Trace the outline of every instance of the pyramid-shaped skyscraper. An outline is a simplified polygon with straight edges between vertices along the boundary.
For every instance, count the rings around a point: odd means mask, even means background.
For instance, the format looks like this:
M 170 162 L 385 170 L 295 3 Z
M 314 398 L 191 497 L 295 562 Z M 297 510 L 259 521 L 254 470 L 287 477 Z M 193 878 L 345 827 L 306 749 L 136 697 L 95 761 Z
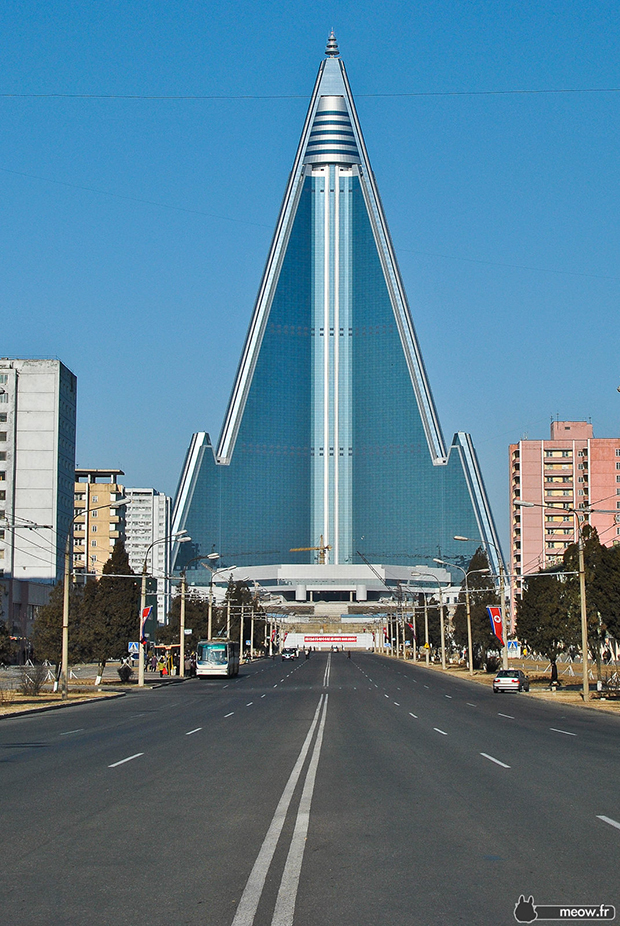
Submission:
M 194 435 L 187 455 L 175 503 L 174 529 L 186 529 L 194 542 L 177 547 L 175 568 L 217 550 L 222 563 L 243 567 L 242 573 L 303 599 L 307 588 L 319 589 L 322 575 L 334 594 L 366 593 L 360 567 L 379 563 L 383 576 L 404 582 L 407 566 L 432 567 L 435 558 L 462 563 L 475 549 L 453 539 L 456 534 L 483 541 L 495 566 L 500 548 L 470 436 L 460 432 L 445 446 L 400 274 L 343 63 L 332 32 L 319 71 L 268 258 L 217 449 L 204 431 Z M 209 582 L 207 570 L 196 570 L 196 581 Z

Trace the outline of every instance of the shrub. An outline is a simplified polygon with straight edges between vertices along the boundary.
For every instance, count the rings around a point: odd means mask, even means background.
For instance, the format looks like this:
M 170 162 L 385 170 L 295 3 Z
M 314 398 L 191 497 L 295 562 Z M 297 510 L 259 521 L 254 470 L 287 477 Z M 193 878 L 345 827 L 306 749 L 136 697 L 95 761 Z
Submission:
M 19 690 L 23 695 L 34 696 L 39 696 L 46 681 L 48 676 L 48 669 L 41 664 L 36 666 L 29 666 L 21 668 L 21 673 L 19 685 Z

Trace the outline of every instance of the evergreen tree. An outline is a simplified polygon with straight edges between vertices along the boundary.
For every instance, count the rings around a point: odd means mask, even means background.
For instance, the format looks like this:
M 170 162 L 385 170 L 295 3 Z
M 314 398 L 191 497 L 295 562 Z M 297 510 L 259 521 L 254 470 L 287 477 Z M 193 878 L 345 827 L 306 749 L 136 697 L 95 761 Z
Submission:
M 547 657 L 551 663 L 555 663 L 560 653 L 565 652 L 580 644 L 580 622 L 574 605 L 572 589 L 563 577 L 551 571 L 537 574 L 530 578 L 517 605 L 517 634 L 521 643 L 526 645 L 529 650 Z
M 11 652 L 11 644 L 10 633 L 5 622 L 0 621 L 0 663 L 5 663 L 9 660 Z
M 492 631 L 486 606 L 500 604 L 493 577 L 488 573 L 478 571 L 490 567 L 484 550 L 481 546 L 474 554 L 467 569 L 468 575 L 467 583 L 469 590 L 473 659 L 473 668 L 481 668 L 489 651 L 501 651 L 501 644 Z M 454 639 L 458 646 L 468 646 L 466 595 L 465 578 L 462 584 L 458 602 L 454 617 Z
M 47 660 L 56 666 L 56 672 L 59 673 L 62 656 L 63 590 L 63 581 L 55 585 L 51 592 L 49 603 L 40 609 L 34 622 L 32 639 L 34 650 L 34 658 L 39 661 Z M 69 663 L 74 664 L 84 660 L 85 645 L 81 630 L 80 616 L 82 603 L 82 590 L 77 585 L 70 588 L 69 607 Z
M 601 650 L 608 633 L 616 638 L 620 628 L 620 549 L 616 547 L 607 548 L 601 544 L 597 531 L 586 523 L 582 529 L 584 548 L 584 564 L 586 591 L 586 604 L 589 648 L 597 663 L 597 675 L 601 678 Z M 569 578 L 568 585 L 570 596 L 568 600 L 571 611 L 581 623 L 581 605 L 578 576 L 574 575 Z M 563 559 L 565 570 L 575 573 L 579 571 L 579 552 L 577 544 L 572 544 L 566 550 Z
M 208 635 L 208 601 L 201 597 L 195 589 L 190 588 L 186 593 L 185 602 L 185 627 L 192 629 L 192 634 L 186 636 L 186 650 L 195 648 L 199 640 L 206 640 Z M 180 636 L 180 619 L 181 597 L 179 593 L 173 598 L 168 617 L 168 625 L 157 627 L 157 642 L 166 644 L 179 642 Z
M 89 609 L 92 609 L 92 617 L 88 623 L 89 643 L 93 659 L 99 663 L 99 673 L 102 674 L 108 659 L 119 658 L 127 654 L 129 641 L 137 639 L 139 626 L 140 582 L 137 578 L 133 581 L 123 576 L 134 576 L 123 541 L 117 541 L 111 557 L 103 567 L 102 577 L 97 584 L 96 590 L 90 590 Z

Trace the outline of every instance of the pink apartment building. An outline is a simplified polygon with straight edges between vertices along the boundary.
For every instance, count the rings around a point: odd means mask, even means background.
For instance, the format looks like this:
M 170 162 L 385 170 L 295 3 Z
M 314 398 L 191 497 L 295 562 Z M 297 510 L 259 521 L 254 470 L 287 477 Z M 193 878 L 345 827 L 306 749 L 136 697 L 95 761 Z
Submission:
M 605 513 L 590 512 L 587 519 L 597 529 L 601 542 L 606 545 L 620 543 L 620 438 L 594 438 L 592 425 L 582 421 L 551 421 L 551 440 L 524 440 L 510 446 L 511 541 L 510 570 L 512 577 L 518 577 L 550 566 L 560 560 L 566 547 L 576 539 L 575 517 L 569 509 L 605 508 Z M 516 498 L 550 507 L 522 508 L 514 505 Z M 513 579 L 513 587 L 519 584 Z

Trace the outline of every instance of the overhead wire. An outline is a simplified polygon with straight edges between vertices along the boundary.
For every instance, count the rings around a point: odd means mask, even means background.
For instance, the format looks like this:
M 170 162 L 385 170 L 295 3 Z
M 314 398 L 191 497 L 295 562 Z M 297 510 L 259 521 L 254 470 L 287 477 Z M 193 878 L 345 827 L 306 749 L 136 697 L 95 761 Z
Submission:
M 173 101 L 288 100 L 307 99 L 307 94 L 125 94 L 69 93 L 62 92 L 29 93 L 6 92 L 0 94 L 0 99 L 64 99 L 142 101 Z M 357 93 L 355 98 L 400 98 L 433 97 L 489 96 L 532 95 L 587 94 L 612 93 L 620 92 L 620 88 L 609 87 L 602 88 L 532 88 L 435 91 L 412 91 L 385 93 Z

